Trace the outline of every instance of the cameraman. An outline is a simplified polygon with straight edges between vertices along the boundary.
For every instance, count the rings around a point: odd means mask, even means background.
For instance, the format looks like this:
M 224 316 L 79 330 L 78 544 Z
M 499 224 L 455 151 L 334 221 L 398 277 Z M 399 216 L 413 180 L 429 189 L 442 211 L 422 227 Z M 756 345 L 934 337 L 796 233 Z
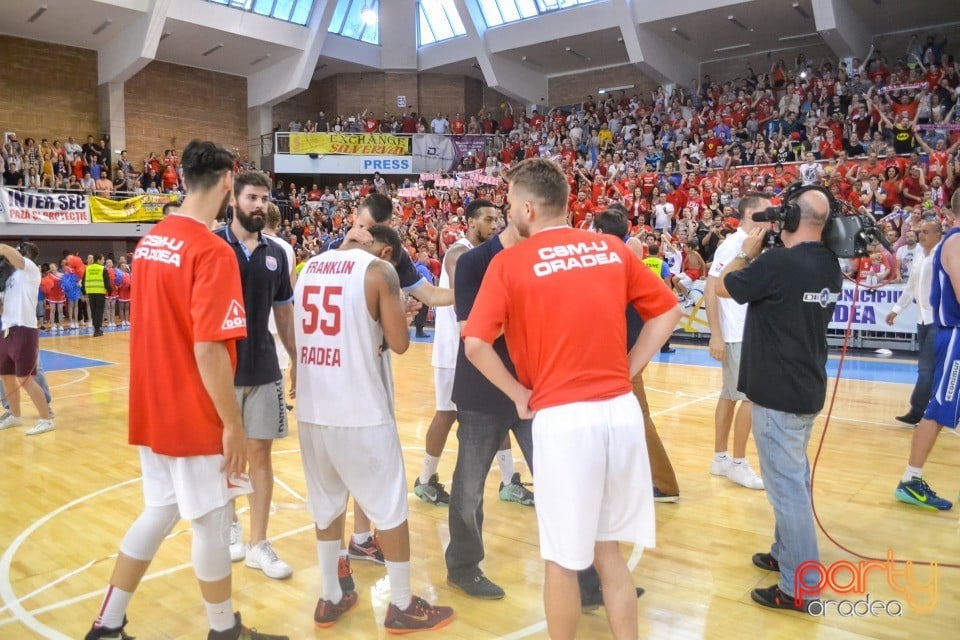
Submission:
M 766 229 L 764 224 L 750 232 L 737 256 L 724 270 L 717 285 L 717 295 L 748 304 L 738 387 L 752 403 L 753 430 L 768 498 L 776 514 L 775 540 L 769 553 L 754 554 L 753 561 L 758 567 L 780 572 L 779 584 L 753 590 L 752 599 L 763 606 L 805 611 L 809 602 L 795 603 L 795 571 L 802 562 L 820 560 L 811 503 L 810 470 L 806 452 L 813 424 L 825 401 L 827 348 L 826 333 L 841 288 L 842 276 L 837 257 L 820 241 L 832 207 L 829 194 L 817 187 L 787 190 L 778 218 L 788 217 L 781 232 L 784 246 L 760 254 Z
M 39 253 L 37 246 L 31 243 L 23 243 L 20 251 L 6 244 L 0 244 L 0 257 L 8 261 L 15 271 L 8 277 L 3 293 L 2 332 L 0 336 L 0 377 L 9 406 L 10 415 L 0 422 L 0 430 L 21 426 L 21 389 L 25 390 L 35 405 L 41 418 L 26 434 L 37 435 L 54 429 L 54 423 L 43 391 L 34 377 L 38 365 L 39 351 L 39 334 L 36 311 L 41 275 L 35 261 Z

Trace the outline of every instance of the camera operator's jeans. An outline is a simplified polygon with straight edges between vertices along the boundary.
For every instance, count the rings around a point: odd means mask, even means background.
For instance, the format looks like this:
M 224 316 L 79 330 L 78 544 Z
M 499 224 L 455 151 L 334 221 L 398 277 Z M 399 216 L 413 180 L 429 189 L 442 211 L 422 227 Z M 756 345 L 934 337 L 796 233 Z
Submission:
M 532 474 L 532 422 L 518 419 L 516 412 L 492 413 L 460 409 L 457 414 L 459 423 L 457 433 L 459 447 L 450 490 L 449 517 L 450 541 L 445 554 L 448 576 L 455 581 L 472 580 L 480 570 L 479 563 L 485 558 L 482 536 L 483 512 L 483 492 L 488 473 L 504 436 L 511 429 Z
M 818 414 L 792 414 L 763 407 L 753 402 L 752 407 L 752 429 L 758 453 L 766 494 L 774 510 L 776 523 L 773 543 L 770 553 L 778 560 L 780 567 L 779 587 L 783 594 L 795 595 L 794 575 L 799 563 L 810 560 L 820 560 L 811 500 L 810 466 L 807 451 L 814 421 Z

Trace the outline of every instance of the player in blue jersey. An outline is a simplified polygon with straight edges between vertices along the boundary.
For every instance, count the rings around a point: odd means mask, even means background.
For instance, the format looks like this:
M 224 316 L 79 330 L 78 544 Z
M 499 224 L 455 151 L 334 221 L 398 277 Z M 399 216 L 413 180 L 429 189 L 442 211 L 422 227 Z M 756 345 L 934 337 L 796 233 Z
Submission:
M 931 304 L 937 331 L 935 342 L 936 354 L 936 366 L 932 396 L 921 421 L 914 431 L 908 465 L 894 495 L 900 501 L 926 509 L 943 511 L 951 509 L 953 503 L 938 496 L 922 477 L 922 467 L 932 450 L 940 430 L 944 427 L 956 429 L 960 416 L 960 301 L 960 228 L 954 228 L 944 238 L 935 252 L 931 288 Z M 960 210 L 960 190 L 953 194 L 951 204 L 953 212 Z

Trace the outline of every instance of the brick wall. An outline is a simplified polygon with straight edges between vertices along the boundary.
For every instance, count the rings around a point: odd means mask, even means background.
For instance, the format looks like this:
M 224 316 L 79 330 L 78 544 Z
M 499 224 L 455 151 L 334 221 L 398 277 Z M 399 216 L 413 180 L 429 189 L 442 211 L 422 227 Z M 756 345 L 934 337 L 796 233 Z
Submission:
M 97 76 L 97 52 L 0 35 L 0 133 L 8 131 L 16 132 L 21 142 L 27 137 L 65 140 L 69 135 L 82 142 L 88 134 L 99 135 Z
M 407 109 L 425 114 L 430 120 L 438 111 L 452 116 L 456 113 L 476 114 L 484 104 L 495 106 L 506 99 L 498 93 L 484 87 L 481 80 L 464 76 L 437 74 L 422 74 L 397 72 L 342 73 L 311 83 L 308 90 L 273 107 L 273 120 L 285 127 L 294 118 L 313 119 L 322 107 L 333 120 L 337 115 L 350 116 L 369 108 L 379 118 L 386 112 L 392 115 L 401 111 L 397 106 L 397 96 L 406 96 Z
M 153 61 L 125 84 L 126 140 L 130 159 L 136 164 L 151 151 L 162 153 L 164 149 L 173 147 L 181 151 L 192 138 L 210 139 L 245 156 L 247 148 L 247 103 L 245 78 Z M 91 93 L 96 100 L 96 90 Z
M 638 94 L 648 99 L 651 91 L 655 91 L 660 84 L 643 75 L 632 65 L 627 64 L 602 70 L 561 76 L 550 78 L 549 83 L 549 106 L 566 106 L 580 103 L 589 95 L 597 96 L 598 88 L 634 84 L 634 88 L 626 91 L 628 95 Z

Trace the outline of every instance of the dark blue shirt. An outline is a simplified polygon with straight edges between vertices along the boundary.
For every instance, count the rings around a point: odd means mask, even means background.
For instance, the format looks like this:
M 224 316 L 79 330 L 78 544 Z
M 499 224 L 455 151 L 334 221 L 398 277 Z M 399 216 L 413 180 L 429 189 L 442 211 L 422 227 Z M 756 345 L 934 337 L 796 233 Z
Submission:
M 464 344 L 462 338 L 459 345 L 452 397 L 458 408 L 496 414 L 515 413 L 515 406 L 513 401 L 488 380 L 467 358 L 464 351 Z M 466 321 L 472 309 L 487 269 L 494 256 L 504 249 L 498 235 L 466 252 L 459 258 L 455 273 L 454 290 L 457 321 Z M 504 336 L 499 336 L 493 345 L 495 350 L 509 371 L 516 376 L 515 369 L 508 353 Z
M 235 237 L 227 225 L 213 232 L 228 243 L 235 252 L 240 270 L 246 316 L 247 337 L 237 342 L 237 367 L 234 386 L 256 386 L 275 382 L 282 378 L 276 354 L 274 341 L 269 329 L 269 316 L 273 306 L 293 302 L 293 292 L 290 281 L 290 266 L 282 247 L 260 235 L 257 247 L 249 254 L 246 246 Z

